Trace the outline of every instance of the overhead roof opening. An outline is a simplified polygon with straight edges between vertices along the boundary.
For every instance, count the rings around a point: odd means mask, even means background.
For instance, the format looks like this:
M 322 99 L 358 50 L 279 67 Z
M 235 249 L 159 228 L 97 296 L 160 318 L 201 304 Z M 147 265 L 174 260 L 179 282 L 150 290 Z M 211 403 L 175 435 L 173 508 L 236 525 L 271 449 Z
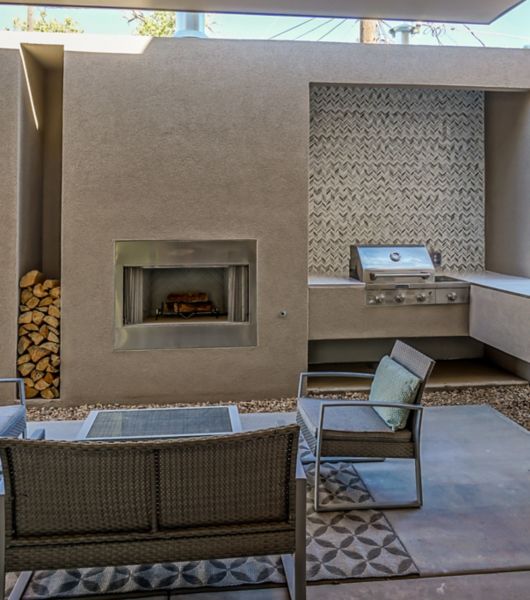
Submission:
M 393 0 L 315 0 L 53 0 L 52 4 L 58 6 L 69 6 L 155 10 L 272 15 L 285 15 L 374 19 L 419 20 L 445 22 L 488 24 L 521 3 L 521 0 L 401 0 L 397 2 Z M 49 0 L 33 0 L 35 6 L 50 6 Z M 10 0 L 9 4 L 27 4 L 27 0 Z

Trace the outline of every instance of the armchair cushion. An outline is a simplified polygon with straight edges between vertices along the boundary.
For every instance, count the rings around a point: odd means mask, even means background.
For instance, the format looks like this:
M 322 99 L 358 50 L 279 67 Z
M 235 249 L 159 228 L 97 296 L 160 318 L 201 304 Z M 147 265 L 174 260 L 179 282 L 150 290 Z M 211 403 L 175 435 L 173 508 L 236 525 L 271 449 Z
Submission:
M 369 400 L 376 402 L 389 402 L 409 404 L 415 404 L 421 383 L 419 378 L 388 356 L 385 356 L 378 365 L 372 385 Z M 410 410 L 401 408 L 383 407 L 375 407 L 374 409 L 392 431 L 398 431 L 406 427 Z
M 402 431 L 396 435 L 392 430 L 376 412 L 373 408 L 368 406 L 342 407 L 333 407 L 326 409 L 324 427 L 321 433 L 323 440 L 358 440 L 406 442 L 411 440 L 411 431 Z M 298 403 L 298 412 L 308 433 L 315 438 L 318 437 L 318 430 L 321 404 L 333 404 L 341 400 L 323 400 L 308 398 L 299 398 Z

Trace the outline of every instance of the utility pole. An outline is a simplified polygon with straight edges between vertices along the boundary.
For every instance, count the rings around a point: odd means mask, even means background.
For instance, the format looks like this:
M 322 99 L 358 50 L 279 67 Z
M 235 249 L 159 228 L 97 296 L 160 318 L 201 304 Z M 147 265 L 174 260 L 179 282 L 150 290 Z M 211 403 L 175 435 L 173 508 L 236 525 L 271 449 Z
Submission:
M 360 43 L 378 43 L 378 20 L 368 20 L 364 19 L 360 21 Z
M 34 29 L 34 7 L 32 6 L 28 6 L 27 9 L 27 30 L 29 31 L 33 31 Z

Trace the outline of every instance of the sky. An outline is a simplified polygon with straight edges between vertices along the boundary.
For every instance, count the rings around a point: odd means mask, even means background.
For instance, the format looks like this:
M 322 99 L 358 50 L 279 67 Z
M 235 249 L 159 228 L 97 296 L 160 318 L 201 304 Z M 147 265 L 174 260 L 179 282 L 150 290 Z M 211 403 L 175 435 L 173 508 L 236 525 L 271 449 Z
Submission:
M 212 14 L 207 17 L 210 28 L 208 33 L 209 37 L 243 39 L 275 39 L 330 42 L 359 42 L 359 22 L 352 19 L 314 19 L 287 17 Z M 530 47 L 530 0 L 526 1 L 500 18 L 491 25 L 474 25 L 470 26 L 449 24 L 442 25 L 438 40 L 427 26 L 411 38 L 411 44 L 448 45 L 503 47 Z M 134 33 L 135 24 L 128 24 L 129 11 L 105 9 L 47 8 L 48 17 L 62 20 L 68 15 L 78 23 L 85 33 L 126 35 Z M 13 6 L 0 4 L 0 30 L 11 29 L 15 17 L 25 19 L 26 8 L 22 6 Z M 380 26 L 387 43 L 400 43 L 399 35 L 394 39 L 389 31 L 392 26 L 399 25 L 399 22 L 384 21 Z M 34 12 L 38 14 L 39 8 Z

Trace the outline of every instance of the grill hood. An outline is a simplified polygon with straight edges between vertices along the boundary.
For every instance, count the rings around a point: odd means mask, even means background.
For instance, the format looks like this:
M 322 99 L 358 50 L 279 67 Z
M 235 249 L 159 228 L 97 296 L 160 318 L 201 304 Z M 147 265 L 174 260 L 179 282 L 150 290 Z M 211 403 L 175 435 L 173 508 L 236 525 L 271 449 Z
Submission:
M 434 282 L 435 270 L 431 257 L 425 245 L 351 245 L 350 250 L 350 275 L 365 283 L 404 282 Z

